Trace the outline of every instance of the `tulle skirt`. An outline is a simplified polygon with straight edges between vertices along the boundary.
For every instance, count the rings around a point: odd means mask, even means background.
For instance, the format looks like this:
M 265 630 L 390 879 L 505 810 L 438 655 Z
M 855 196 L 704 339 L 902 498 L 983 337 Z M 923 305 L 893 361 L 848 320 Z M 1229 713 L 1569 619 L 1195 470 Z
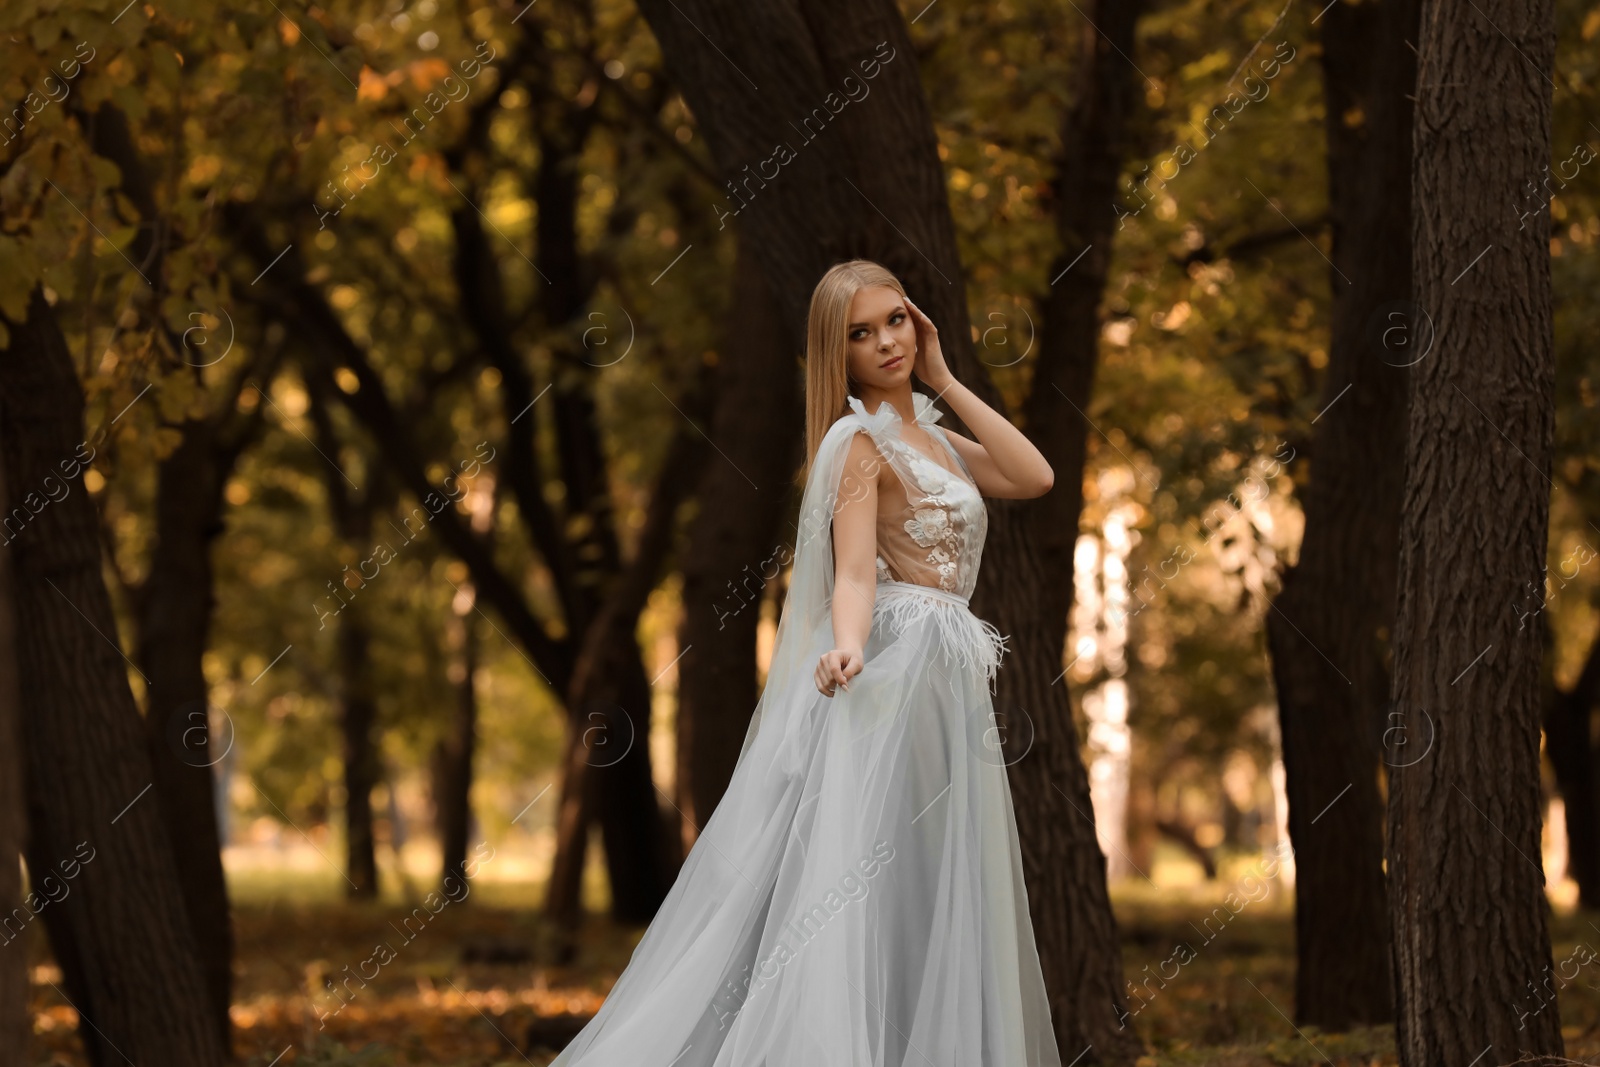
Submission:
M 728 790 L 687 857 L 677 880 L 598 1014 L 552 1064 L 561 1067 L 1060 1067 L 1023 882 L 1013 808 L 987 684 L 998 636 L 953 595 L 892 582 L 879 585 L 864 670 L 831 700 L 817 693 L 809 676 L 789 682 L 796 692 L 764 695 L 767 722 L 750 734 Z M 831 626 L 806 636 L 817 658 L 830 646 Z

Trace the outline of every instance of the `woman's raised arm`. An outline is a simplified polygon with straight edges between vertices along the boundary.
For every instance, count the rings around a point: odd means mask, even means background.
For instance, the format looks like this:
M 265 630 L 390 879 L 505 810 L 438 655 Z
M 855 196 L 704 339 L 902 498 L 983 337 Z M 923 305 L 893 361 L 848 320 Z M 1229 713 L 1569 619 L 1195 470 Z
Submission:
M 1040 497 L 1053 486 L 1053 470 L 1040 452 L 1023 433 L 954 377 L 943 358 L 935 325 L 908 297 L 906 301 L 916 323 L 918 352 L 915 367 L 918 377 L 938 394 L 977 437 L 977 442 L 949 430 L 947 436 L 970 470 L 981 494 L 988 497 L 1022 499 Z

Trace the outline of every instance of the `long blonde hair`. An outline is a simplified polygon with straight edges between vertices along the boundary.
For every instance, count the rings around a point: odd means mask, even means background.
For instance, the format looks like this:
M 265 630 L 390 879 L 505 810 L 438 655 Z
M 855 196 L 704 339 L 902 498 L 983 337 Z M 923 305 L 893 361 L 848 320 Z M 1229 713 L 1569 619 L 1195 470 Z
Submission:
M 807 473 L 829 428 L 845 412 L 851 383 L 848 375 L 847 332 L 850 307 L 857 292 L 863 288 L 879 286 L 892 288 L 905 298 L 904 286 L 894 274 L 876 262 L 858 259 L 836 264 L 824 274 L 813 291 L 808 314 L 806 357 L 806 461 L 802 477 Z

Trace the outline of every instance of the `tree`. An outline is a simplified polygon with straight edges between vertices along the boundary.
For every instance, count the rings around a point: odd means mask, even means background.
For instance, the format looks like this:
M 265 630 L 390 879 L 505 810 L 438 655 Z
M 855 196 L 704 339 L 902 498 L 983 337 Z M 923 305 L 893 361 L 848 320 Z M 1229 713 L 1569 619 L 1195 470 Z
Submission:
M 71 878 L 72 892 L 41 910 L 71 1001 L 87 1026 L 80 1031 L 91 1062 L 99 1067 L 128 1059 L 192 1067 L 212 1067 L 224 1058 L 187 918 L 174 853 L 158 804 L 144 795 L 154 784 L 145 735 L 127 678 L 127 659 L 115 641 L 116 625 L 102 575 L 98 518 L 81 481 L 93 447 L 83 435 L 83 399 L 70 355 L 41 288 L 34 288 L 24 322 L 8 319 L 9 341 L 0 355 L 0 452 L 18 504 L 7 514 L 17 574 L 16 600 L 29 818 L 28 861 L 35 878 Z
M 32 936 L 27 933 L 32 907 L 18 908 L 23 902 L 20 858 L 26 837 L 26 816 L 22 779 L 24 760 L 21 748 L 21 710 L 19 668 L 16 654 L 15 585 L 12 554 L 0 547 L 0 1061 L 22 1063 L 29 1056 L 32 1030 L 29 1008 L 30 981 L 27 951 Z M 5 465 L 0 462 L 0 513 L 9 514 L 12 504 L 7 485 Z
M 226 1045 L 230 1041 L 233 937 L 217 814 L 213 765 L 225 757 L 231 734 L 218 749 L 213 738 L 208 684 L 203 667 L 215 603 L 212 546 L 222 531 L 223 491 L 237 458 L 254 436 L 260 419 L 237 414 L 234 403 L 249 369 L 237 375 L 217 414 L 187 419 L 179 428 L 179 445 L 159 463 L 155 511 L 156 535 L 144 581 L 130 589 L 138 623 L 138 660 L 149 681 L 145 726 L 157 792 L 177 858 L 186 907 L 203 964 L 213 1019 Z
M 224 489 L 241 455 L 261 431 L 262 409 L 238 410 L 241 392 L 274 376 L 282 346 L 263 344 L 225 364 L 237 338 L 209 337 L 203 329 L 178 335 L 160 313 L 144 307 L 146 319 L 165 341 L 174 377 L 186 377 L 197 399 L 194 408 L 161 429 L 175 431 L 176 444 L 157 461 L 153 543 L 142 582 L 121 581 L 138 624 L 137 658 L 149 682 L 145 722 L 157 795 L 176 855 L 186 908 L 202 960 L 214 1020 L 226 1048 L 231 1044 L 233 933 L 219 836 L 213 767 L 227 752 L 212 750 L 209 686 L 203 667 L 215 605 L 212 548 L 223 527 Z M 179 228 L 160 209 L 147 163 L 137 148 L 125 114 L 108 102 L 90 112 L 75 97 L 73 105 L 96 154 L 116 163 L 122 189 L 138 216 L 128 254 L 163 284 L 168 245 Z M 156 292 L 135 290 L 140 305 L 158 302 Z M 208 392 L 207 373 L 221 380 Z
M 1401 527 L 1393 711 L 1424 756 L 1391 770 L 1387 864 L 1401 1063 L 1417 1065 L 1557 1057 L 1564 1051 L 1557 1006 L 1542 994 L 1552 967 L 1540 855 L 1539 708 L 1541 628 L 1521 626 L 1516 604 L 1543 580 L 1550 503 L 1554 366 L 1548 221 L 1542 208 L 1531 230 L 1518 227 L 1520 192 L 1551 159 L 1551 76 L 1555 39 L 1553 3 L 1490 3 L 1462 7 L 1426 0 L 1418 45 L 1412 244 L 1418 306 L 1434 325 L 1434 350 L 1413 367 Z
M 1380 4 L 1336 5 L 1324 12 L 1321 29 L 1329 198 L 1332 222 L 1330 343 L 1318 414 L 1312 423 L 1311 480 L 1304 494 L 1305 529 L 1299 556 L 1266 618 L 1278 703 L 1296 876 L 1296 1020 L 1331 1030 L 1392 1019 L 1377 748 L 1389 686 L 1385 655 L 1393 620 L 1405 425 L 1406 366 L 1428 342 L 1405 301 L 1412 291 L 1410 249 L 1392 237 L 1410 230 L 1411 94 L 1415 81 L 1416 0 L 1385 0 Z
M 1102 322 L 1100 311 L 1111 263 L 1118 177 L 1129 146 L 1125 127 L 1137 100 L 1134 30 L 1146 6 L 1139 0 L 1107 0 L 1093 4 L 1078 27 L 1074 98 L 1063 119 L 1053 184 L 1059 252 L 1049 271 L 1050 288 L 1038 297 L 1042 318 L 1039 361 L 1024 405 L 1025 423 L 1057 474 L 1055 492 L 1011 509 L 1015 517 L 996 539 L 997 560 L 980 574 L 979 606 L 991 610 L 1003 632 L 1028 635 L 1002 680 L 996 707 L 1005 716 L 1010 751 L 1025 720 L 1036 752 L 1009 768 L 1013 791 L 1018 799 L 1019 827 L 1033 916 L 1061 1049 L 1072 1056 L 1082 1043 L 1104 1062 L 1135 1056 L 1141 1048 L 1127 1020 L 1121 961 L 1089 789 L 1070 708 L 1057 713 L 1066 686 L 1062 661 L 1074 591 L 1073 554 L 1081 521 L 1091 406 Z M 1108 1005 L 1116 1016 L 1115 1031 L 1101 1013 Z
M 380 757 L 376 747 L 377 701 L 372 629 L 367 616 L 367 600 L 340 607 L 336 634 L 339 686 L 338 711 L 342 743 L 346 852 L 345 877 L 351 899 L 377 899 L 379 889 L 371 794 L 380 777 Z M 383 476 L 367 471 L 365 491 L 350 484 L 342 467 L 331 461 L 322 470 L 329 508 L 338 537 L 347 551 L 359 556 L 373 543 L 373 515 L 391 501 Z M 331 457 L 341 454 L 329 409 L 336 391 L 332 382 L 314 372 L 307 375 L 314 399 L 310 408 L 322 453 Z M 347 587 L 353 594 L 365 580 L 357 576 L 357 587 Z
M 467 857 L 473 823 L 471 801 L 479 715 L 477 685 L 481 654 L 476 613 L 476 593 L 469 579 L 456 589 L 446 630 L 449 661 L 447 672 L 453 698 L 444 728 L 430 755 L 429 764 L 435 828 L 441 851 L 440 891 L 448 896 L 469 879 Z M 491 538 L 496 495 L 493 474 L 483 476 L 488 485 L 467 501 L 474 529 L 482 537 Z
M 683 579 L 677 721 L 677 805 L 684 814 L 684 843 L 686 851 L 727 789 L 759 693 L 756 665 L 757 631 L 766 581 L 776 578 L 788 560 L 776 542 L 791 492 L 803 434 L 800 385 L 796 353 L 787 343 L 756 253 L 740 241 L 723 354 L 716 367 L 715 407 L 708 430 L 711 439 L 735 450 L 739 463 L 713 458 L 696 490 L 697 511 L 686 533 L 681 568 Z
M 428 471 L 455 427 L 444 389 L 493 373 L 494 399 L 473 415 L 495 427 L 495 467 L 525 538 L 489 541 L 476 535 L 453 506 L 437 512 L 431 526 L 469 569 L 478 605 L 496 613 L 528 662 L 569 709 L 567 768 L 590 783 L 564 782 L 548 908 L 563 930 L 572 927 L 592 819 L 603 828 L 615 918 L 646 922 L 670 886 L 674 865 L 646 745 L 622 740 L 648 738 L 650 680 L 635 635 L 638 615 L 676 543 L 676 511 L 699 474 L 684 463 L 702 463 L 698 424 L 672 424 L 645 500 L 660 498 L 633 539 L 614 505 L 616 478 L 601 426 L 600 373 L 609 361 L 590 358 L 586 316 L 601 284 L 624 288 L 619 262 L 642 211 L 636 197 L 620 197 L 604 217 L 598 248 L 580 239 L 581 158 L 600 103 L 627 96 L 619 90 L 572 93 L 568 78 L 594 89 L 604 80 L 592 55 L 551 56 L 533 16 L 518 24 L 516 43 L 477 75 L 495 88 L 475 96 L 439 154 L 447 168 L 442 207 L 426 196 L 403 207 L 444 218 L 446 238 L 434 254 L 396 263 L 387 230 L 375 241 L 355 217 L 339 223 L 360 254 L 336 260 L 318 255 L 302 204 L 317 190 L 297 187 L 311 168 L 297 161 L 276 195 L 224 208 L 229 239 L 248 258 L 239 283 L 263 274 L 251 294 L 271 314 L 295 326 L 306 363 L 355 376 L 338 398 L 372 439 L 374 458 L 388 467 L 397 485 L 420 500 L 438 494 Z M 363 293 L 372 307 L 424 305 L 442 327 L 424 354 L 406 323 L 392 331 L 346 321 L 332 301 L 335 280 Z M 480 213 L 507 185 L 534 199 L 531 259 Z M 709 233 L 713 220 L 674 174 L 667 194 L 687 234 Z M 533 161 L 523 158 L 520 139 L 491 136 L 506 115 L 532 129 Z M 664 138 L 618 138 L 624 157 L 658 155 Z M 678 388 L 669 377 L 663 391 L 696 417 L 697 386 Z M 584 7 L 561 29 L 584 41 L 593 33 Z M 625 755 L 591 752 L 588 743 L 604 733 L 619 741 Z M 507 104 L 525 92 L 540 106 L 512 115 Z M 389 358 L 390 343 L 417 353 L 419 365 Z M 380 107 L 404 118 L 410 104 L 390 97 Z M 627 98 L 630 123 L 652 100 Z M 420 64 L 418 79 L 438 79 L 431 64 Z M 448 275 L 432 269 L 442 259 L 452 264 Z M 521 553 L 521 570 L 501 561 Z M 547 581 L 553 597 L 533 588 Z M 698 380 L 692 366 L 679 376 Z

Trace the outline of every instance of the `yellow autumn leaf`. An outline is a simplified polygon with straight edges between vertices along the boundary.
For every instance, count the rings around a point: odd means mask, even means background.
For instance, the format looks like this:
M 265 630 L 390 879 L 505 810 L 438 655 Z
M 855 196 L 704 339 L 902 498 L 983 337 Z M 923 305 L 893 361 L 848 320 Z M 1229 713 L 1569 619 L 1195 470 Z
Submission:
M 374 101 L 382 99 L 388 93 L 388 84 L 385 78 L 379 75 L 369 67 L 363 65 L 359 77 L 358 100 L 367 101 Z
M 451 68 L 443 59 L 435 58 L 416 60 L 406 66 L 406 73 L 414 86 L 420 90 L 427 90 L 450 75 Z

